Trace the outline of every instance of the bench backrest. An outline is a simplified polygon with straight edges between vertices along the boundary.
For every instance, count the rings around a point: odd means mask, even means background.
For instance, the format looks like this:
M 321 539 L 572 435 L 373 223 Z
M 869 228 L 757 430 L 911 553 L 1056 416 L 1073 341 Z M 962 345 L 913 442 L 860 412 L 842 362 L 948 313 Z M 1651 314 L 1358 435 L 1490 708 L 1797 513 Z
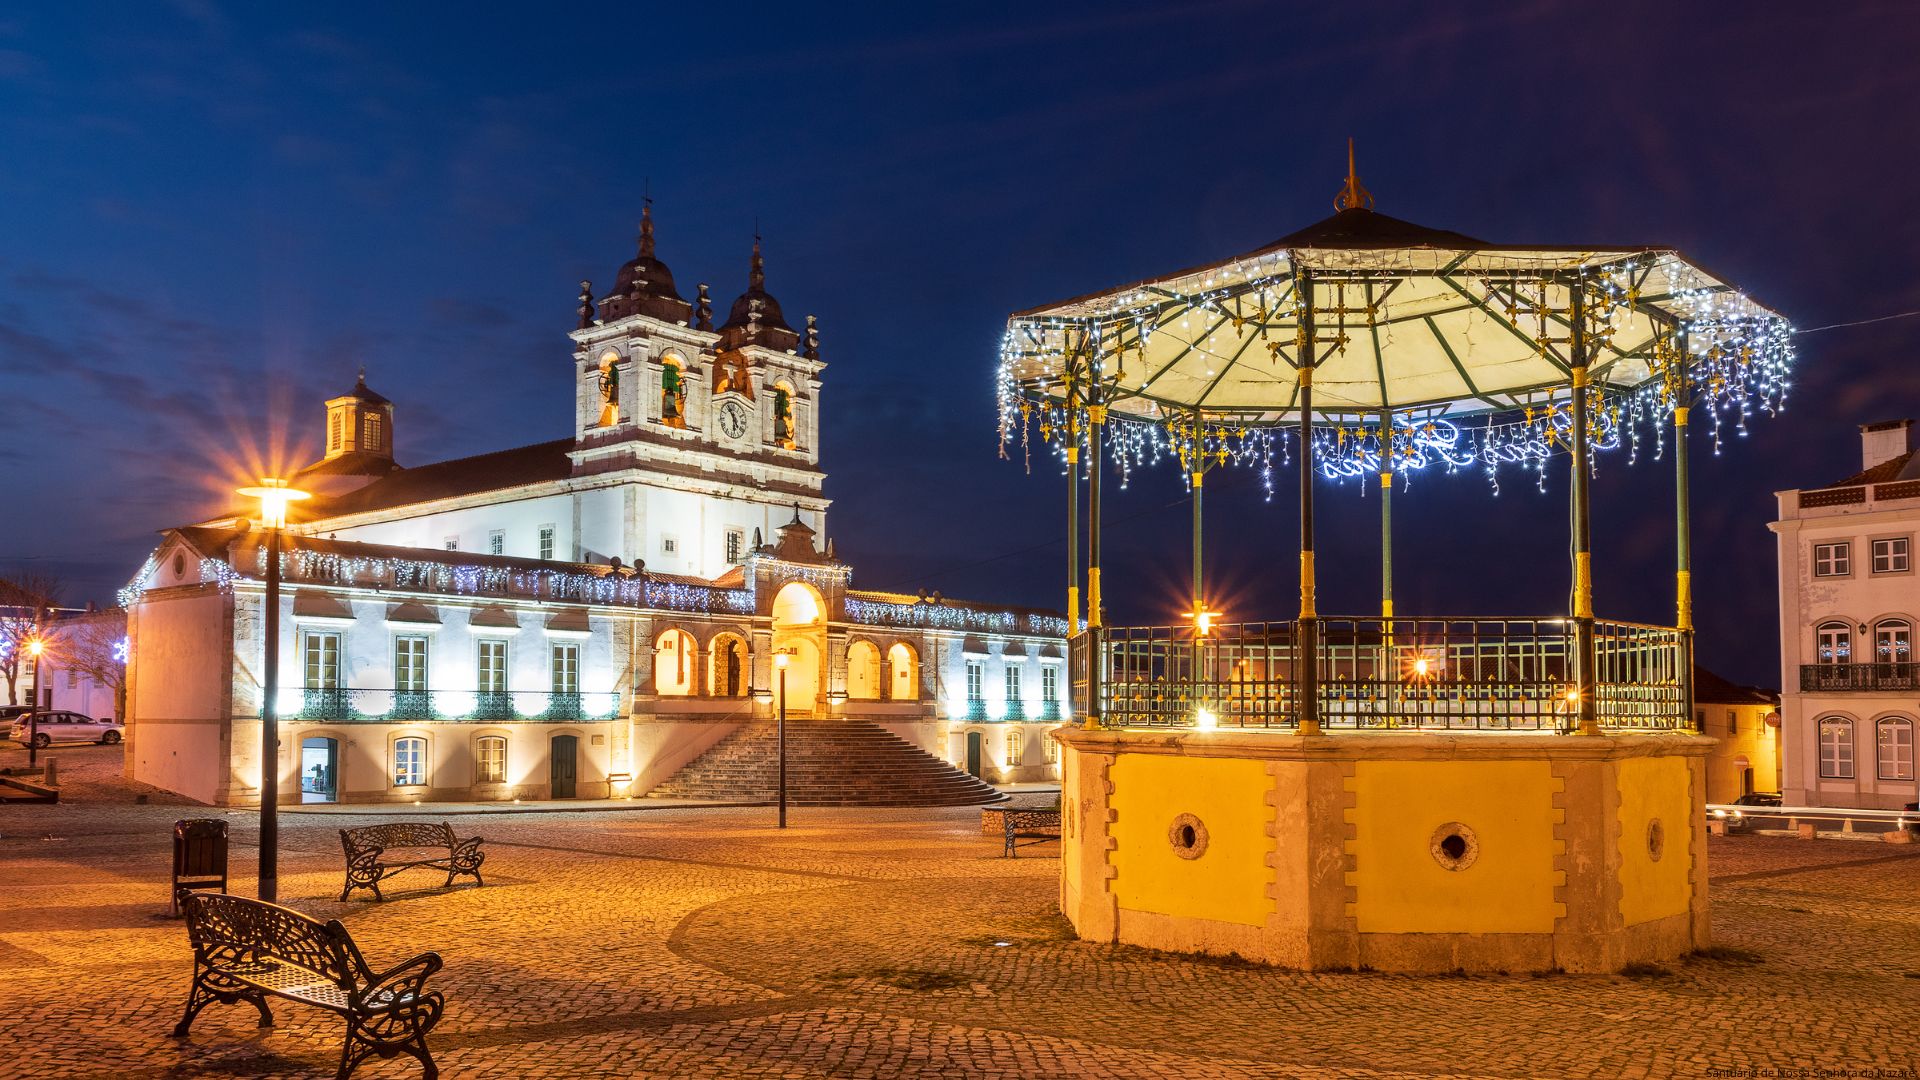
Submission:
M 364 965 L 345 928 L 336 920 L 322 922 L 288 908 L 243 897 L 216 893 L 196 893 L 187 898 L 185 912 L 189 934 L 197 958 L 215 967 L 237 966 L 267 958 L 309 970 L 345 989 L 352 990 L 357 971 L 364 977 Z
M 456 842 L 451 825 L 444 823 L 410 822 L 393 822 L 341 830 L 342 843 L 349 857 L 374 848 L 414 847 L 419 846 L 452 848 Z
M 224 875 L 227 867 L 228 843 L 228 823 L 220 819 L 188 819 L 175 822 L 174 878 L 197 878 Z

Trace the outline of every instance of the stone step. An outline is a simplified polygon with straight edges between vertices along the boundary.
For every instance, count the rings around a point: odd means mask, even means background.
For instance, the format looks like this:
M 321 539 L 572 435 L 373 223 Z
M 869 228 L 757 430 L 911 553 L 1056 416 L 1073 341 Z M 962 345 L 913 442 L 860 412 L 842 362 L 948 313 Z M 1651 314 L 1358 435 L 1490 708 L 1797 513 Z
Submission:
M 937 806 L 974 805 L 1003 800 L 1001 792 L 869 721 L 851 720 L 793 722 L 790 717 L 786 732 L 787 784 L 789 802 L 798 805 L 843 806 Z M 652 791 L 659 795 L 728 799 L 772 799 L 779 783 L 778 750 L 775 722 L 763 719 L 742 726 Z

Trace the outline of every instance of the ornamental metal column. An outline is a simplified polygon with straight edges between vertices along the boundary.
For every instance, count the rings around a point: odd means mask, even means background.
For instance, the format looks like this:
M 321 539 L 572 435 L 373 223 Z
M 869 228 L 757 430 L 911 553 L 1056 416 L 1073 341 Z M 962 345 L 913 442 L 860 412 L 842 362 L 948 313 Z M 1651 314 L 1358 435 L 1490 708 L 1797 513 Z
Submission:
M 1398 726 L 1398 685 L 1399 665 L 1395 655 L 1392 552 L 1391 502 L 1392 497 L 1394 440 L 1391 409 L 1380 414 L 1380 462 L 1379 469 L 1381 508 L 1381 598 L 1380 605 L 1382 621 L 1380 670 L 1378 676 L 1385 689 L 1381 720 L 1389 727 Z
M 1584 284 L 1576 278 L 1569 283 L 1570 303 L 1571 431 L 1571 478 L 1573 565 L 1574 672 L 1578 734 L 1600 735 L 1595 697 L 1596 681 L 1596 659 L 1592 599 L 1588 443 L 1588 365 Z
M 1678 678 L 1681 692 L 1682 726 L 1693 723 L 1695 715 L 1695 689 L 1693 671 L 1694 633 L 1692 615 L 1691 576 L 1689 449 L 1688 444 L 1690 391 L 1688 365 L 1690 358 L 1689 343 L 1685 329 L 1676 330 L 1677 355 L 1673 362 L 1677 365 L 1674 417 L 1677 562 L 1676 567 L 1676 626 L 1679 636 Z
M 1077 394 L 1077 380 L 1069 359 L 1066 395 L 1066 450 L 1069 497 L 1067 501 L 1067 622 L 1069 639 L 1080 633 L 1078 524 L 1079 475 L 1079 424 Z
M 1298 722 L 1300 735 L 1321 734 L 1317 671 L 1319 656 L 1315 599 L 1314 533 L 1312 487 L 1313 457 L 1312 430 L 1312 376 L 1316 346 L 1311 270 L 1300 270 L 1297 287 L 1301 298 L 1298 344 L 1298 389 L 1300 457 L 1300 604 L 1297 624 L 1299 669 L 1296 674 Z
M 1087 595 L 1088 728 L 1097 727 L 1103 720 L 1103 604 L 1101 588 L 1101 501 L 1102 437 L 1106 411 L 1099 371 L 1090 348 L 1087 359 L 1090 378 L 1088 483 L 1089 491 Z

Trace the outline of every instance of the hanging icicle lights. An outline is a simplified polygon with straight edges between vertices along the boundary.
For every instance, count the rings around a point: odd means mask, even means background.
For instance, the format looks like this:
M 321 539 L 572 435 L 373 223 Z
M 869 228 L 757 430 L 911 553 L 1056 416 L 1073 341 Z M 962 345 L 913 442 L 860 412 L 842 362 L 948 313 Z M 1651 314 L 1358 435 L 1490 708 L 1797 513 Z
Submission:
M 1313 459 L 1321 476 L 1336 481 L 1376 476 L 1386 453 L 1403 484 L 1425 471 L 1480 471 L 1498 491 L 1501 473 L 1517 469 L 1545 489 L 1549 459 L 1570 449 L 1572 321 L 1577 308 L 1586 330 L 1590 448 L 1662 457 L 1675 406 L 1689 404 L 1718 451 L 1728 429 L 1744 436 L 1750 416 L 1783 409 L 1795 353 L 1788 321 L 1666 249 L 1618 251 L 1462 247 L 1276 249 L 1227 264 L 1015 315 L 1003 342 L 997 397 L 1002 454 L 1016 438 L 1029 459 L 1036 432 L 1063 464 L 1070 430 L 1086 445 L 1088 395 L 1096 383 L 1108 407 L 1107 450 L 1124 486 L 1135 468 L 1171 459 L 1189 467 L 1193 457 L 1258 469 L 1270 496 L 1275 466 L 1288 467 L 1296 451 L 1303 270 L 1312 273 L 1315 333 Z

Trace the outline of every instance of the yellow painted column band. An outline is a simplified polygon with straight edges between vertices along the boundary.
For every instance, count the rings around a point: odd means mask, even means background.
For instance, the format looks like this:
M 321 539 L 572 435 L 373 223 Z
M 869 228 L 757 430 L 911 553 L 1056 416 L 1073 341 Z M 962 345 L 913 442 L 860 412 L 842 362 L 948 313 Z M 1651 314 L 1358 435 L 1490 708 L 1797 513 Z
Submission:
M 1586 618 L 1593 618 L 1591 566 L 1591 553 L 1581 552 L 1576 554 L 1574 611 L 1575 617 Z
M 1079 449 L 1077 445 L 1070 445 L 1067 449 L 1067 460 L 1070 465 L 1078 464 L 1079 459 Z
M 1107 406 L 1103 405 L 1088 405 L 1088 412 L 1091 423 L 1102 424 L 1106 421 Z
M 1689 420 L 1689 408 L 1685 406 L 1677 406 L 1674 411 L 1674 423 L 1676 428 L 1687 427 Z
M 1691 589 L 1691 571 L 1681 570 L 1676 572 L 1677 602 L 1677 629 L 1688 632 L 1693 629 L 1691 615 L 1692 606 Z
M 1079 612 L 1080 589 L 1076 586 L 1068 588 L 1067 595 L 1067 611 L 1070 634 L 1077 633 L 1080 627 Z
M 1382 610 L 1382 616 L 1385 618 L 1391 618 L 1394 613 L 1394 606 L 1391 598 L 1383 598 L 1381 606 Z
M 1088 572 L 1087 605 L 1087 618 L 1089 627 L 1097 628 L 1103 626 L 1100 579 L 1101 571 L 1099 567 L 1091 567 Z
M 1316 618 L 1315 598 L 1316 597 L 1314 551 L 1300 552 L 1300 618 Z
M 1572 386 L 1575 390 L 1585 388 L 1588 384 L 1588 368 L 1584 365 L 1571 369 Z
M 1393 474 L 1389 471 L 1384 471 L 1380 473 L 1380 486 L 1384 489 L 1390 489 L 1393 481 Z
M 1191 472 L 1191 483 L 1193 487 L 1197 488 L 1202 487 L 1205 473 L 1197 469 Z
M 1310 367 L 1302 367 L 1297 370 L 1298 383 L 1302 386 L 1310 386 L 1312 382 L 1312 373 L 1313 369 Z

